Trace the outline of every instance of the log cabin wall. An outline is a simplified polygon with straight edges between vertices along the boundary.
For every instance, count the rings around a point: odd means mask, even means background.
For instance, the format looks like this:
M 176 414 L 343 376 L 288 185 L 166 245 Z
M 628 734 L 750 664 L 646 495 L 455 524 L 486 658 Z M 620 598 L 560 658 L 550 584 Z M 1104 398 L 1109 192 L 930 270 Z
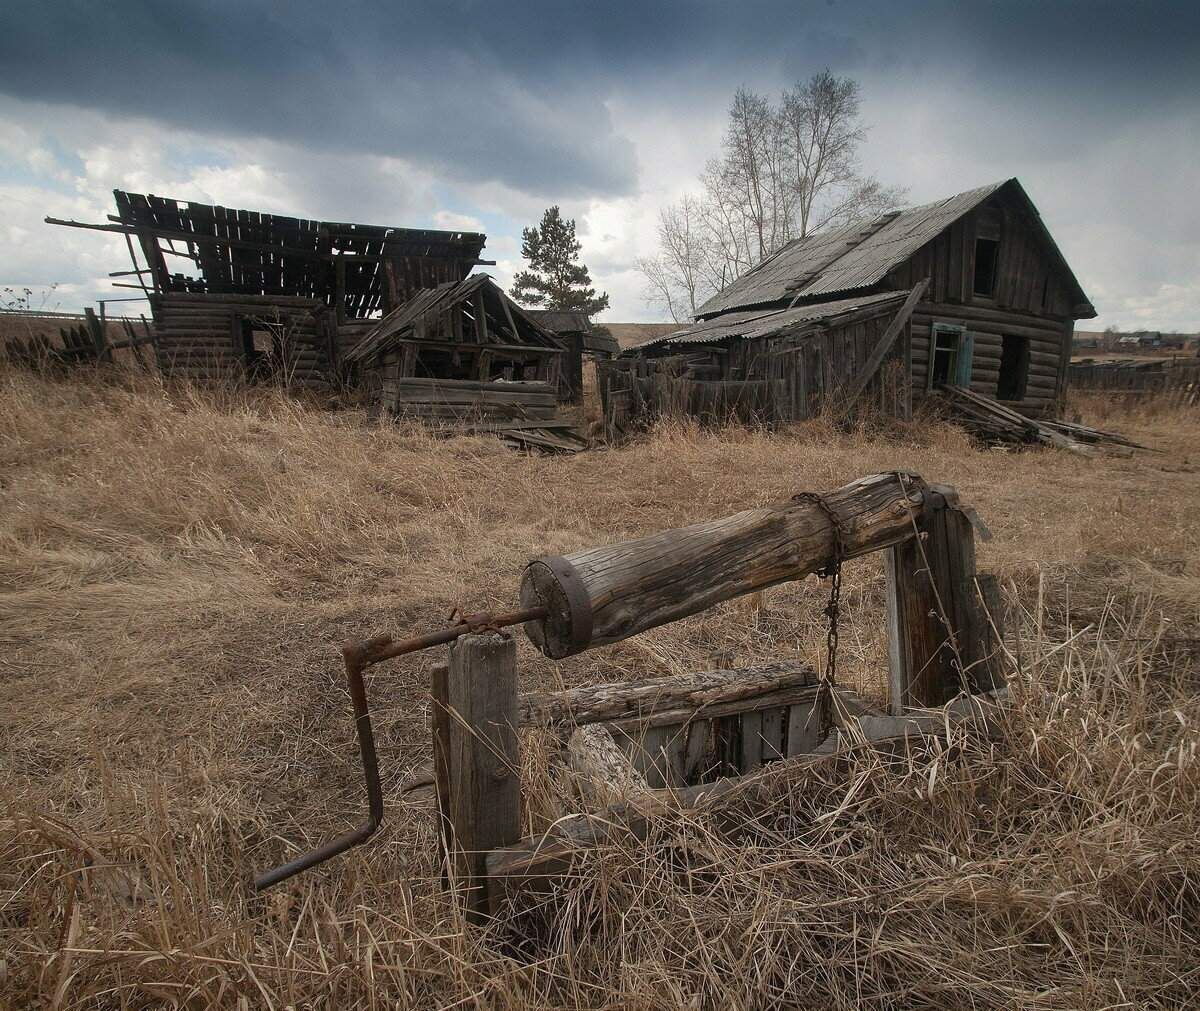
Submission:
M 998 195 L 954 223 L 886 277 L 887 288 L 908 288 L 923 276 L 931 279 L 928 297 L 916 306 L 912 319 L 912 378 L 914 399 L 920 400 L 928 391 L 931 338 L 935 324 L 961 328 L 972 350 L 969 386 L 973 391 L 1004 401 L 1031 415 L 1055 414 L 1064 387 L 1074 325 L 1072 293 L 1056 256 L 1043 237 L 1040 224 L 1024 209 Z M 976 294 L 976 254 L 978 238 L 998 242 L 992 295 Z M 1013 369 L 1020 373 L 1013 396 Z M 1002 364 L 1007 379 L 1002 385 Z
M 331 347 L 335 331 L 333 314 L 320 300 L 302 297 L 168 293 L 152 296 L 158 367 L 165 377 L 194 380 L 278 380 L 289 386 L 326 387 L 332 378 Z

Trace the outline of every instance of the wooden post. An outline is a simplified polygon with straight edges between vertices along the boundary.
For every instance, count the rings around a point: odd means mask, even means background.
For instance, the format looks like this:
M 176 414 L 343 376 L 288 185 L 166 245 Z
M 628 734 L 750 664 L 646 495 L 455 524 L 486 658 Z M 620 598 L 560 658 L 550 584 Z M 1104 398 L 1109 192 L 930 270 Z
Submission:
M 439 811 L 439 835 L 442 847 L 441 853 L 444 883 L 448 883 L 448 869 L 453 856 L 450 800 L 451 794 L 451 719 L 449 713 L 449 665 L 441 662 L 431 670 L 431 705 L 430 716 L 433 750 L 433 775 Z
M 1007 663 L 1004 653 L 1005 615 L 997 577 L 990 573 L 979 573 L 976 578 L 979 608 L 978 612 L 982 650 L 982 660 L 973 672 L 973 680 L 980 691 L 993 691 L 1003 687 L 1008 683 L 1005 671 Z
M 104 321 L 98 318 L 94 310 L 90 307 L 85 307 L 85 315 L 87 324 L 95 349 L 95 356 L 97 361 L 104 362 L 111 361 L 111 353 L 108 349 Z
M 890 713 L 895 716 L 903 715 L 907 708 L 939 706 L 961 690 L 989 690 L 1004 684 L 1002 672 L 992 663 L 998 648 L 991 633 L 976 584 L 976 564 L 973 527 L 968 517 L 958 510 L 944 504 L 926 510 L 921 525 L 924 536 L 891 547 L 886 554 Z
M 512 844 L 520 838 L 520 798 L 516 657 L 515 641 L 499 634 L 465 635 L 450 646 L 450 664 L 445 677 L 444 718 L 435 722 L 435 780 L 447 797 L 453 873 L 464 893 L 467 917 L 474 922 L 481 922 L 487 906 L 485 862 L 487 851 Z M 435 671 L 435 700 L 439 690 Z

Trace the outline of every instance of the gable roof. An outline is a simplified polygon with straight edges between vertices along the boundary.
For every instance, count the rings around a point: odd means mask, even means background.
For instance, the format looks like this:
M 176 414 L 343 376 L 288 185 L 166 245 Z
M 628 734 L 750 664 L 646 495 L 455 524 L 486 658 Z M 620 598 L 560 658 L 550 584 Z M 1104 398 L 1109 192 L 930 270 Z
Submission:
M 793 240 L 702 305 L 697 316 L 704 318 L 735 309 L 795 299 L 810 300 L 872 287 L 957 220 L 1003 189 L 1023 203 L 1038 223 L 1045 241 L 1076 295 L 1075 301 L 1082 304 L 1089 302 L 1019 181 L 1013 178 L 960 193 L 941 200 Z
M 778 335 L 788 330 L 802 329 L 822 321 L 829 321 L 874 306 L 882 313 L 900 306 L 908 295 L 909 291 L 889 291 L 881 293 L 784 309 L 755 309 L 729 312 L 659 337 L 653 338 L 626 350 L 630 352 L 678 345 L 685 351 L 687 345 L 713 344 L 731 338 L 746 339 Z
M 440 317 L 456 308 L 465 309 L 474 317 L 481 298 L 486 316 L 486 332 L 494 344 L 562 349 L 563 345 L 555 335 L 534 320 L 519 306 L 485 273 L 472 275 L 460 281 L 421 291 L 377 322 L 343 358 L 349 362 L 362 362 L 405 340 L 420 340 L 426 324 L 432 326 Z M 470 340 L 463 343 L 475 343 L 475 333 L 470 331 Z

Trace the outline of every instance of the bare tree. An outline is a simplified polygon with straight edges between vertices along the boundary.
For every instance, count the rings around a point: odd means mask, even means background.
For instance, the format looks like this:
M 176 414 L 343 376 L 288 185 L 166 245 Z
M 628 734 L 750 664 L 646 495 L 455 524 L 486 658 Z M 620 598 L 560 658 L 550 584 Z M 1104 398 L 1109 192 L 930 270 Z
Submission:
M 836 77 L 827 69 L 783 94 L 779 115 L 790 168 L 790 183 L 794 194 L 795 234 L 802 237 L 825 226 L 875 214 L 903 198 L 903 190 L 883 187 L 875 178 L 861 175 L 858 166 L 858 149 L 866 137 L 866 129 L 860 122 L 860 89 L 856 80 Z
M 657 230 L 661 254 L 656 257 L 639 260 L 637 265 L 647 280 L 646 298 L 648 302 L 665 308 L 676 322 L 682 322 L 693 318 L 700 303 L 717 289 L 710 281 L 712 261 L 701 199 L 686 193 L 679 202 L 660 210 Z
M 876 215 L 899 204 L 906 191 L 885 185 L 859 171 L 858 150 L 867 135 L 860 119 L 860 91 L 857 82 L 823 71 L 783 94 L 777 108 L 766 98 L 742 88 L 735 92 L 719 156 L 709 160 L 700 178 L 702 196 L 688 195 L 659 214 L 659 254 L 637 262 L 647 281 L 647 301 L 665 307 L 678 322 L 685 311 L 694 314 L 698 305 L 789 242 L 826 227 Z

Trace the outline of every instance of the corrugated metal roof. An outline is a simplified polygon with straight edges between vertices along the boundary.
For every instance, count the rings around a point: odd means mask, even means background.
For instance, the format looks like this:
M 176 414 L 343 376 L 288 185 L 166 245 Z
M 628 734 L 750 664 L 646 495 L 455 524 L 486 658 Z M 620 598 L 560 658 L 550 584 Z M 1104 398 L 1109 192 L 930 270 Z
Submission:
M 709 316 L 735 308 L 766 304 L 789 298 L 829 295 L 871 287 L 955 221 L 1013 180 L 1003 180 L 895 214 L 795 240 L 701 306 L 700 316 Z
M 640 351 L 665 345 L 688 345 L 717 343 L 729 338 L 746 339 L 776 335 L 788 330 L 851 313 L 866 307 L 877 306 L 884 312 L 893 301 L 898 307 L 908 295 L 908 291 L 891 291 L 870 295 L 784 309 L 766 310 L 749 310 L 729 312 L 661 337 L 652 339 L 627 350 Z
M 531 309 L 523 310 L 530 317 L 552 332 L 558 333 L 579 332 L 587 333 L 591 330 L 592 326 L 589 316 L 585 313 L 580 311 L 572 311 L 541 309 Z

